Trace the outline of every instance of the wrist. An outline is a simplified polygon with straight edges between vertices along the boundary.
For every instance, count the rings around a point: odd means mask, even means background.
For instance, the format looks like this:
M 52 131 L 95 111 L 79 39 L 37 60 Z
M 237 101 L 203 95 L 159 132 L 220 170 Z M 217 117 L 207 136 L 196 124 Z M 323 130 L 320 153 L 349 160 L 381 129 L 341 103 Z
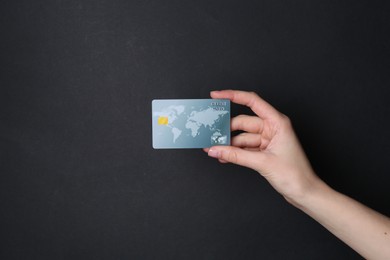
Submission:
M 284 196 L 284 197 L 289 203 L 298 208 L 302 210 L 303 210 L 311 204 L 316 198 L 329 195 L 333 190 L 323 181 L 321 179 L 314 175 L 312 179 L 308 181 L 308 183 L 302 187 L 298 191 L 293 194 L 289 196 Z

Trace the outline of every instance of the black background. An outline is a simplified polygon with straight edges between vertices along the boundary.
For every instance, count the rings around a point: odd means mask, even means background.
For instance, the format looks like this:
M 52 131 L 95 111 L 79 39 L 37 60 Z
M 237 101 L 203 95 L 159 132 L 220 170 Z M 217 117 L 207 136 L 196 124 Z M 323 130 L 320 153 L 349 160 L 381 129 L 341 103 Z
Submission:
M 389 98 L 390 66 L 389 8 L 383 2 L 367 1 L 218 1 L 214 0 L 134 1 L 115 0 L 81 1 L 2 1 L 0 5 L 1 59 L 0 129 L 1 259 L 361 259 L 358 255 L 310 218 L 288 204 L 256 172 L 233 165 L 222 165 L 199 150 L 153 150 L 151 144 L 151 100 L 157 98 L 208 98 L 210 90 L 229 88 L 255 91 L 292 119 L 294 126 L 317 173 L 334 188 L 390 216 L 388 159 L 390 152 Z M 249 111 L 241 107 L 233 106 L 233 115 Z

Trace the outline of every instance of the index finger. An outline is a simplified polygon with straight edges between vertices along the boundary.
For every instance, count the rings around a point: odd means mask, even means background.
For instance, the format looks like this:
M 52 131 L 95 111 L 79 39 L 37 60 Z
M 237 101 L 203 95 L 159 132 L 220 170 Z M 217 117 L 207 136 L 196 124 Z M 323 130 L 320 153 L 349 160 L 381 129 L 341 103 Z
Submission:
M 222 90 L 220 91 L 212 91 L 210 94 L 212 98 L 225 99 L 229 99 L 234 103 L 243 105 L 247 106 L 257 115 L 262 119 L 273 118 L 280 113 L 272 106 L 253 92 L 240 91 L 236 90 Z

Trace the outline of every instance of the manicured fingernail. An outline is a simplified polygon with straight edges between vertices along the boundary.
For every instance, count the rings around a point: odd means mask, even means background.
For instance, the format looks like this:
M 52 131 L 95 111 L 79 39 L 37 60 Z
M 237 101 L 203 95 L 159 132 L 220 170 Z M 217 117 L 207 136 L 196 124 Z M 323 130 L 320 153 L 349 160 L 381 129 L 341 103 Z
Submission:
M 220 154 L 220 151 L 212 149 L 210 149 L 208 153 L 208 156 L 215 158 L 219 158 Z

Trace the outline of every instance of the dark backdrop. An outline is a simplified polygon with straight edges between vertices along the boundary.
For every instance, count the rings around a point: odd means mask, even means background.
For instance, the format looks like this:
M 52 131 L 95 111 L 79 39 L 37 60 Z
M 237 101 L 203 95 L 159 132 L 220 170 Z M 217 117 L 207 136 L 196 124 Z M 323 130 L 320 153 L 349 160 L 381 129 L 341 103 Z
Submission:
M 210 90 L 228 88 L 255 91 L 291 118 L 316 172 L 333 187 L 385 214 L 390 215 L 389 182 L 390 127 L 388 122 L 390 110 L 389 101 L 390 65 L 389 8 L 383 2 L 367 1 L 254 1 L 180 0 L 166 1 L 152 0 L 40 1 L 1 1 L 0 6 L 0 74 L 0 191 L 1 259 L 361 259 L 358 255 L 314 221 L 287 203 L 256 172 L 233 165 L 222 165 L 206 156 L 201 150 L 153 150 L 151 144 L 151 100 L 157 98 L 208 98 Z M 233 115 L 249 111 L 243 108 L 232 106 Z

